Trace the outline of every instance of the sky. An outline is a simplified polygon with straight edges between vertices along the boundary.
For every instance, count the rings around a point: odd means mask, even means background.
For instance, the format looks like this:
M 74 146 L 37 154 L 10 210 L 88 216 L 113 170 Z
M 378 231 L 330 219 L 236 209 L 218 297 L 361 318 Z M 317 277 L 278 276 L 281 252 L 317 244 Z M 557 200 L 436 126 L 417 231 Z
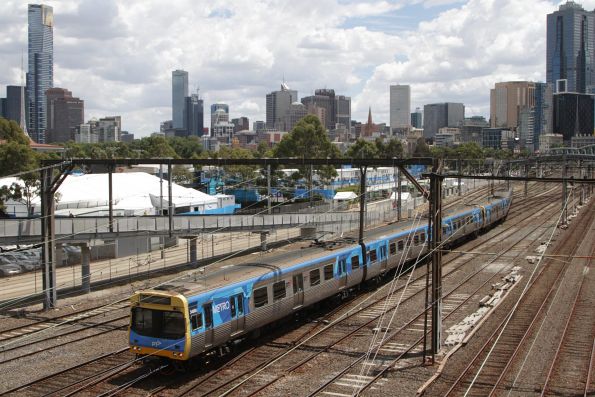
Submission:
M 189 71 L 190 92 L 198 90 L 205 103 L 205 126 L 210 125 L 209 105 L 216 102 L 229 103 L 231 118 L 247 116 L 251 122 L 265 119 L 265 95 L 280 88 L 283 80 L 302 97 L 310 95 L 318 88 L 333 88 L 337 94 L 350 96 L 352 100 L 352 119 L 366 121 L 369 106 L 375 123 L 389 122 L 389 85 L 394 84 L 411 84 L 412 109 L 434 102 L 464 102 L 467 116 L 480 115 L 489 117 L 489 91 L 497 81 L 522 80 L 545 81 L 546 15 L 556 10 L 560 2 L 545 0 L 268 0 L 47 0 L 54 10 L 54 86 L 68 89 L 85 101 L 85 118 L 122 115 L 123 128 L 141 138 L 159 130 L 159 122 L 171 119 L 171 72 L 177 68 Z M 21 52 L 27 57 L 27 0 L 3 0 L 0 16 L 0 96 L 5 96 L 5 85 L 20 85 Z M 595 9 L 595 0 L 578 1 L 588 10 Z

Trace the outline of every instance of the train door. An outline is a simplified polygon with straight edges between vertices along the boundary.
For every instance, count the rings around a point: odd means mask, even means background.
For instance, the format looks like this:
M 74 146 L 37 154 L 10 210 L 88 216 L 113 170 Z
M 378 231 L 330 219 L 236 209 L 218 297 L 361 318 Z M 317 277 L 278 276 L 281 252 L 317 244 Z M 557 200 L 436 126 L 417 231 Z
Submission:
M 231 335 L 242 332 L 244 329 L 245 318 L 244 313 L 244 305 L 243 294 L 239 293 L 230 297 L 230 303 L 231 325 Z
M 213 317 L 213 313 L 212 302 L 207 302 L 209 303 L 203 305 L 203 309 L 205 324 L 205 348 L 210 347 L 214 342 L 214 332 Z
M 347 280 L 348 276 L 347 271 L 347 262 L 346 258 L 344 258 L 338 260 L 338 267 L 339 285 L 339 289 L 345 288 L 347 285 Z
M 388 267 L 388 259 L 386 245 L 381 245 L 380 248 L 380 256 L 381 266 L 381 270 L 383 273 L 387 271 Z
M 293 276 L 293 282 L 294 304 L 294 309 L 301 308 L 299 307 L 303 306 L 304 300 L 303 273 L 299 273 L 294 275 Z

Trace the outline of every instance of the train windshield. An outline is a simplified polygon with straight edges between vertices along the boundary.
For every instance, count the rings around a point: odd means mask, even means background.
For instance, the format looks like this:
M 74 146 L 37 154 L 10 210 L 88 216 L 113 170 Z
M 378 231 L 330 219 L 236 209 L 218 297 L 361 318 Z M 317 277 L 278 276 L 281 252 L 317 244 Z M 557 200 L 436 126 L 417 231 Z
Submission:
M 182 339 L 185 335 L 185 320 L 183 314 L 179 312 L 156 310 L 137 307 L 133 309 L 132 316 L 132 329 L 137 333 L 143 336 L 154 337 L 168 339 Z

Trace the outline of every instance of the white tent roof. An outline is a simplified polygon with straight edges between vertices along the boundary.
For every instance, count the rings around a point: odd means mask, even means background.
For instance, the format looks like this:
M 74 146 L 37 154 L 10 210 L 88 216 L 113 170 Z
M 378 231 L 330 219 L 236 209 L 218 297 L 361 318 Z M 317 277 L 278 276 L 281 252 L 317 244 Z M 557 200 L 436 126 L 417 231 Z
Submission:
M 409 192 L 402 192 L 401 195 L 401 200 L 404 201 L 408 200 L 412 197 L 411 196 Z M 391 195 L 390 199 L 392 200 L 396 200 L 398 197 L 396 192 L 393 192 Z
M 352 200 L 356 198 L 357 198 L 357 194 L 353 192 L 349 191 L 345 191 L 347 192 L 337 192 L 333 198 L 335 200 Z
M 138 172 L 112 174 L 112 179 L 114 210 L 146 210 L 155 208 L 152 202 L 160 202 L 160 178 L 146 173 Z M 69 175 L 64 181 L 58 190 L 59 196 L 57 202 L 57 209 L 76 208 L 93 208 L 109 206 L 109 197 L 108 174 L 84 174 L 82 175 Z M 172 200 L 175 207 L 204 205 L 208 208 L 217 208 L 217 198 L 190 188 L 172 183 Z M 168 205 L 168 181 L 164 178 L 162 188 L 164 206 Z M 10 185 L 15 181 L 22 182 L 14 178 L 0 179 L 0 185 Z M 34 197 L 33 203 L 38 205 L 40 201 L 38 197 Z

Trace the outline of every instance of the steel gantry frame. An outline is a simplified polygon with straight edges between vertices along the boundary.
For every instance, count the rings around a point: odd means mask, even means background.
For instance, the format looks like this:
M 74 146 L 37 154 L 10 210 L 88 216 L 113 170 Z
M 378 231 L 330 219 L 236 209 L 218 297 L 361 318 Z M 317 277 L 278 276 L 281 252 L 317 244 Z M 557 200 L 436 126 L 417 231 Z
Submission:
M 107 168 L 109 188 L 109 230 L 113 233 L 113 197 L 112 174 L 120 167 L 148 164 L 166 165 L 168 176 L 168 193 L 167 212 L 170 235 L 172 234 L 174 209 L 172 194 L 172 170 L 174 165 L 215 166 L 221 167 L 235 165 L 248 165 L 259 166 L 266 170 L 270 180 L 270 166 L 334 166 L 351 165 L 359 168 L 363 187 L 360 202 L 360 224 L 359 241 L 363 242 L 363 233 L 366 192 L 366 182 L 365 177 L 367 167 L 398 167 L 401 171 L 412 183 L 420 188 L 425 197 L 428 194 L 407 171 L 405 167 L 411 165 L 419 165 L 432 166 L 434 162 L 433 158 L 385 159 L 330 159 L 283 158 L 243 159 L 166 159 L 162 158 L 126 159 L 71 159 L 66 161 L 62 160 L 42 160 L 41 177 L 41 215 L 42 225 L 41 229 L 43 266 L 42 271 L 44 295 L 44 309 L 54 308 L 57 302 L 55 236 L 54 232 L 55 208 L 54 197 L 61 184 L 72 170 L 77 167 L 85 168 L 95 166 Z M 164 208 L 160 208 L 162 214 Z M 268 207 L 270 212 L 270 203 Z

